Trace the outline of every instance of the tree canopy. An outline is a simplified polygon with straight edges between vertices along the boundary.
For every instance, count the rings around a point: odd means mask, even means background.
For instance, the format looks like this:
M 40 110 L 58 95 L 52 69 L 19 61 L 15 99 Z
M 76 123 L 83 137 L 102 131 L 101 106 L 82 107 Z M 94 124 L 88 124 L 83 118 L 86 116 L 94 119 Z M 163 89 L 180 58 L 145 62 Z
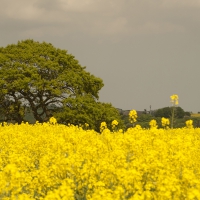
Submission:
M 154 115 L 156 116 L 154 117 L 161 117 L 170 118 L 172 114 L 172 108 L 170 107 L 163 107 L 165 108 L 161 108 L 155 111 Z M 183 118 L 185 114 L 184 110 L 180 107 L 176 107 L 175 112 L 175 117 L 178 118 Z
M 113 120 L 117 120 L 119 123 L 118 127 L 121 128 L 125 128 L 123 122 L 117 109 L 115 108 L 109 103 L 96 102 L 93 98 L 90 97 L 90 95 L 86 95 L 83 100 L 80 96 L 76 98 L 69 98 L 65 99 L 65 104 L 70 104 L 71 106 L 72 107 L 66 106 L 63 108 L 61 108 L 62 112 L 55 112 L 55 116 L 59 123 L 63 123 L 66 124 L 71 123 L 75 125 L 76 125 L 88 123 L 93 130 L 99 131 L 99 129 L 101 122 L 106 122 L 108 126 L 109 129 L 112 130 L 111 124 Z
M 100 104 L 98 101 L 100 89 L 103 87 L 103 82 L 100 78 L 96 77 L 85 70 L 85 67 L 82 67 L 73 55 L 67 53 L 67 51 L 56 48 L 51 43 L 42 42 L 42 43 L 31 40 L 27 40 L 23 41 L 20 41 L 16 44 L 12 44 L 5 47 L 0 47 L 0 109 L 6 120 L 13 120 L 20 123 L 24 120 L 25 111 L 30 110 L 37 121 L 42 122 L 47 121 L 54 111 L 60 112 L 58 115 L 62 121 L 65 120 L 63 116 L 65 116 L 67 122 L 79 122 L 86 121 L 90 122 L 95 119 L 89 117 L 91 109 L 95 112 L 96 105 L 99 109 Z M 61 116 L 61 111 L 66 113 Z M 92 106 L 89 102 L 92 102 Z M 54 107 L 51 105 L 57 105 Z

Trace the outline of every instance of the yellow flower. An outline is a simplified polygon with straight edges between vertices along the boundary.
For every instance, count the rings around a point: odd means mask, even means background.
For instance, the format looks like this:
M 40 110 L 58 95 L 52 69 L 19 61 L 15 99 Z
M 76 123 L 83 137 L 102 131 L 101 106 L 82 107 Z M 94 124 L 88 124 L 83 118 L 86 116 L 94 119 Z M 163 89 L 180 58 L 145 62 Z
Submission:
M 113 120 L 112 122 L 112 126 L 117 126 L 118 124 L 117 120 Z
M 135 129 L 142 130 L 142 127 L 141 126 L 137 124 L 135 127 Z
M 113 132 L 114 130 L 118 124 L 117 120 L 113 120 L 111 124 L 112 126 Z
M 178 104 L 178 98 L 179 100 L 178 95 L 174 94 L 171 96 L 170 95 L 172 105 L 172 109 L 171 124 L 171 128 L 173 128 L 175 113 L 175 108 Z
M 105 121 L 101 125 L 104 129 L 101 135 L 93 130 L 86 130 L 74 125 L 67 126 L 60 124 L 53 126 L 49 123 L 25 124 L 9 124 L 5 126 L 0 126 L 0 199 L 4 200 L 8 199 L 31 200 L 35 199 L 54 200 L 66 199 L 69 200 L 79 199 L 98 200 L 116 200 L 125 199 L 130 200 L 137 199 L 200 199 L 200 165 L 199 152 L 200 140 L 198 140 L 200 133 L 198 128 L 190 130 L 186 128 L 170 129 L 165 130 L 161 129 L 156 129 L 157 124 L 155 120 L 151 120 L 150 124 L 154 129 L 140 129 L 138 124 L 134 128 L 130 128 L 122 134 L 120 130 L 113 134 L 108 130 Z M 193 125 L 192 120 L 186 122 L 189 128 Z
M 186 127 L 189 128 L 193 128 L 193 120 L 188 120 L 184 123 L 186 123 Z
M 84 124 L 86 125 L 84 126 L 89 127 L 89 124 L 87 123 Z
M 151 130 L 153 128 L 157 128 L 157 124 L 156 119 L 155 121 L 154 119 L 150 121 L 149 123 Z
M 163 127 L 167 128 L 169 126 L 170 122 L 171 121 L 167 118 L 162 117 L 161 122 Z
M 101 122 L 100 128 L 100 132 L 101 132 L 105 129 L 107 129 L 107 125 L 106 122 Z
M 133 123 L 137 121 L 137 116 L 138 118 L 137 113 L 137 111 L 135 110 L 131 110 L 129 113 L 129 120 L 132 124 Z
M 55 125 L 57 122 L 56 118 L 52 117 L 49 119 L 49 123 Z
M 174 105 L 178 105 L 178 99 L 179 99 L 178 95 L 174 94 L 170 96 L 172 104 Z

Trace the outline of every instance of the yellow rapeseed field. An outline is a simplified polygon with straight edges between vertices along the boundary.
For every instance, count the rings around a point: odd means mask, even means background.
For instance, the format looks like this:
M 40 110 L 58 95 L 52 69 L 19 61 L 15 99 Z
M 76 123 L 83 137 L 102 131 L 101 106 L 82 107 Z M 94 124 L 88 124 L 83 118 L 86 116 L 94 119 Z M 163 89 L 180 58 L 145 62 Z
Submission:
M 27 124 L 15 125 L 8 125 L 4 123 L 0 128 L 0 199 L 5 200 L 9 199 L 18 200 L 44 199 L 47 200 L 70 200 L 74 199 L 79 200 L 118 200 L 129 199 L 133 200 L 146 199 L 156 199 L 160 200 L 179 199 L 200 199 L 200 129 L 196 128 L 170 129 L 161 129 L 153 128 L 144 130 L 139 126 L 129 129 L 125 132 L 119 131 L 112 132 L 105 128 L 100 134 L 92 130 L 83 130 L 81 127 L 60 125 L 55 123 L 48 123 L 31 125 Z
M 192 112 L 191 117 L 200 117 L 200 113 L 193 113 Z

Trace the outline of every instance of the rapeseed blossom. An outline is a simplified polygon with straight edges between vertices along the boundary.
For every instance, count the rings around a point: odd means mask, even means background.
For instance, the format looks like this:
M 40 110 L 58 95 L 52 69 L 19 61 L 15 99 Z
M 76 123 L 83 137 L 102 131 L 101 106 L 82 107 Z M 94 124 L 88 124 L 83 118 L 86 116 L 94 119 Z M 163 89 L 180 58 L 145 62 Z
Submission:
M 105 129 L 107 129 L 107 125 L 106 122 L 101 122 L 100 128 L 100 132 L 101 132 Z
M 161 120 L 162 126 L 165 128 L 169 128 L 170 120 L 167 118 L 162 117 Z
M 174 94 L 170 96 L 172 105 L 175 106 L 173 105 L 178 105 L 179 104 L 178 100 L 179 98 L 177 94 Z
M 157 122 L 155 119 L 152 119 L 149 123 L 151 129 L 157 128 L 158 127 Z
M 137 111 L 135 110 L 131 110 L 129 113 L 129 118 L 130 124 L 131 122 L 134 126 L 134 124 L 137 120 L 138 115 L 137 117 Z
M 174 94 L 170 96 L 171 101 L 172 105 L 171 121 L 171 128 L 173 128 L 174 121 L 175 115 L 175 107 L 179 104 L 178 100 L 179 98 L 177 94 Z
M 188 120 L 184 123 L 186 123 L 186 127 L 189 128 L 193 128 L 193 120 Z
M 118 124 L 117 120 L 113 120 L 112 122 L 112 126 L 117 126 Z
M 113 132 L 115 130 L 118 124 L 118 121 L 117 120 L 113 120 L 111 124 L 112 126 Z
M 200 162 L 199 157 L 200 135 L 200 128 L 189 129 L 185 128 L 179 129 L 141 129 L 137 126 L 124 132 L 118 131 L 114 133 L 107 131 L 99 134 L 93 130 L 83 130 L 82 127 L 71 125 L 67 126 L 59 124 L 54 125 L 50 123 L 36 124 L 32 125 L 28 124 L 14 125 L 4 123 L 4 126 L 0 126 L 0 199 L 5 200 L 59 200 L 63 199 L 70 200 L 84 199 L 91 200 L 118 200 L 125 199 L 129 200 L 138 199 L 161 199 L 165 200 L 172 199 L 200 199 Z M 107 130 L 107 124 L 102 122 L 102 127 Z M 155 127 L 155 121 L 151 125 Z
M 89 127 L 89 124 L 87 123 L 85 123 L 85 127 Z
M 142 128 L 138 123 L 135 127 L 135 129 L 141 130 Z
M 55 125 L 57 122 L 56 118 L 52 117 L 49 119 L 49 123 Z

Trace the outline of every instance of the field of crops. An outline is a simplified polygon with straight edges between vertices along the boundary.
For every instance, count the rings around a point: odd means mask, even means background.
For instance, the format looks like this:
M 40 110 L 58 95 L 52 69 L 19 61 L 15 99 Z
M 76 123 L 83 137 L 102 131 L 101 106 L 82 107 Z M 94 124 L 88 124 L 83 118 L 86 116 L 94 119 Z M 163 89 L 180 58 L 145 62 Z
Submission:
M 154 128 L 146 130 L 140 129 L 139 127 L 131 128 L 126 133 L 118 132 L 111 132 L 107 129 L 104 129 L 101 134 L 91 130 L 84 130 L 81 128 L 73 126 L 55 125 L 46 123 L 31 125 L 27 124 L 15 125 L 5 125 L 0 127 L 0 199 L 13 199 L 22 200 L 37 199 L 54 200 L 63 199 L 70 200 L 74 199 L 81 200 L 87 199 L 94 200 L 149 199 L 200 199 L 200 129 L 187 128 L 179 129 L 158 129 Z
M 190 115 L 192 116 L 190 117 L 200 117 L 200 113 L 194 113 Z

